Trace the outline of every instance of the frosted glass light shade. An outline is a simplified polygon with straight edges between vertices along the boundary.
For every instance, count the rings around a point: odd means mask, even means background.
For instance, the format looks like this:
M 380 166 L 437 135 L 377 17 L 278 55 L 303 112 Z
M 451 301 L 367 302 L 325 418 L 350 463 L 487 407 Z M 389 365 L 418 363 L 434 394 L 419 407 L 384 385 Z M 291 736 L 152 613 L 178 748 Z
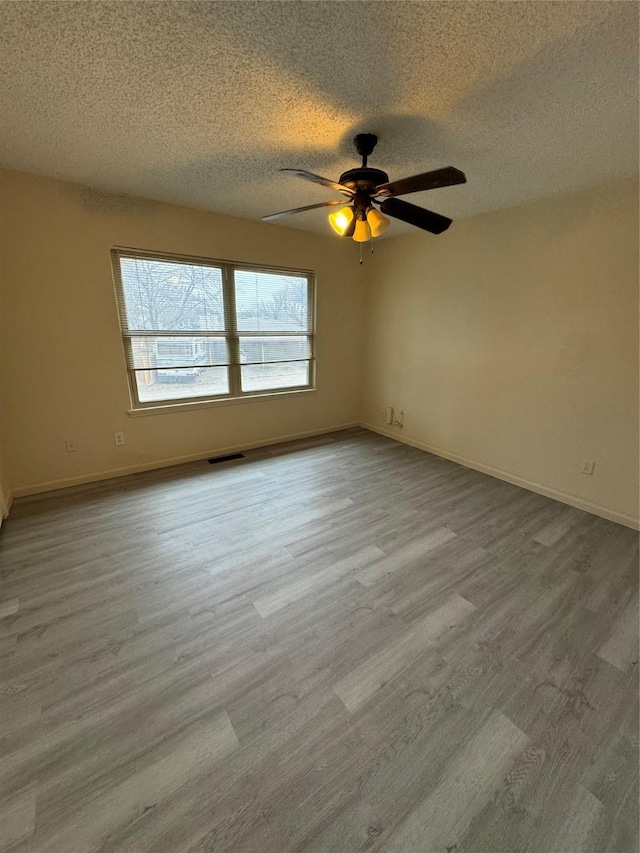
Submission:
M 358 219 L 355 225 L 355 229 L 353 235 L 353 240 L 361 243 L 366 242 L 371 239 L 372 235 L 371 229 L 367 221 Z
M 371 208 L 367 214 L 367 222 L 370 227 L 372 236 L 375 238 L 381 235 L 386 229 L 390 223 L 389 219 L 383 215 L 375 208 Z
M 342 236 L 344 236 L 353 220 L 354 216 L 353 210 L 348 206 L 330 214 L 329 214 L 328 218 L 331 226 L 335 232 Z

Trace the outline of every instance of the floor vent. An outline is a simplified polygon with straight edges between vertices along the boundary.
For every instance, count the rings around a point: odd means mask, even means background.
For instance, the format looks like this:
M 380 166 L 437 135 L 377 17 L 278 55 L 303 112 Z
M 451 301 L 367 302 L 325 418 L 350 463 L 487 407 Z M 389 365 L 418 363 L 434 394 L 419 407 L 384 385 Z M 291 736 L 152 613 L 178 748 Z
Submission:
M 244 453 L 236 453 L 227 455 L 207 459 L 210 464 L 215 464 L 235 460 L 244 458 Z

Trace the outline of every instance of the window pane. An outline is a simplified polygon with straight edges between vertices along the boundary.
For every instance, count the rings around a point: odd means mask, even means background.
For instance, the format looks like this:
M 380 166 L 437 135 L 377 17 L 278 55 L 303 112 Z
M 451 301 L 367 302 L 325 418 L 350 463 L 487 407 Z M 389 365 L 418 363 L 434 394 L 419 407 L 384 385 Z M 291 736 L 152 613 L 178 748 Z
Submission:
M 223 365 L 229 363 L 227 344 L 225 338 L 197 337 L 171 337 L 146 336 L 130 338 L 131 347 L 128 357 L 128 366 L 135 369 L 192 367 L 201 369 L 209 365 Z
M 238 331 L 311 331 L 310 307 L 308 301 L 308 286 L 306 277 L 276 273 L 271 273 L 243 270 L 234 270 L 234 280 Z
M 265 337 L 240 337 L 240 363 L 262 363 L 292 360 L 307 360 L 310 356 L 310 343 L 308 337 L 284 337 L 269 336 Z
M 195 400 L 228 396 L 232 393 L 292 389 L 309 387 L 313 355 L 314 305 L 312 279 L 304 272 L 283 272 L 237 268 L 231 263 L 168 256 L 158 258 L 138 256 L 134 250 L 114 250 L 113 256 L 122 286 L 117 295 L 127 367 L 136 384 L 137 401 L 149 404 L 165 401 Z M 231 305 L 236 316 L 226 314 Z M 239 365 L 230 364 L 237 354 Z
M 126 328 L 133 330 L 214 330 L 224 331 L 224 307 L 221 269 L 171 261 L 120 257 L 120 267 L 126 311 Z
M 135 371 L 139 402 L 154 402 L 177 399 L 220 395 L 229 393 L 228 371 L 226 367 L 211 367 L 202 369 L 196 368 L 185 369 L 139 370 Z
M 260 391 L 294 387 L 309 385 L 309 362 L 305 361 L 296 362 L 246 365 L 241 366 L 242 382 L 242 391 Z

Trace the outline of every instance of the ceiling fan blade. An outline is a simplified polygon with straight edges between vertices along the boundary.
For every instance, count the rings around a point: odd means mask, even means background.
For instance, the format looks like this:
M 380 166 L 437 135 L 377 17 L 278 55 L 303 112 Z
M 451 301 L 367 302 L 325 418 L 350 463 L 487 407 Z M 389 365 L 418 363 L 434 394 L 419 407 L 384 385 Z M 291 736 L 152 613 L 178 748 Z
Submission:
M 387 198 L 381 205 L 380 209 L 382 213 L 398 219 L 434 234 L 439 234 L 445 231 L 450 225 L 452 220 L 444 216 L 396 198 Z
M 272 221 L 289 215 L 327 206 L 342 205 L 348 204 L 348 200 L 343 199 L 322 202 L 297 208 L 284 211 L 261 217 L 262 221 Z
M 311 182 L 317 183 L 349 196 L 351 196 L 355 193 L 348 187 L 339 183 L 315 174 L 305 170 L 295 169 L 279 169 L 283 173 L 298 177 Z
M 390 197 L 454 185 L 466 182 L 466 177 L 463 172 L 451 166 L 379 185 L 376 188 L 374 195 Z

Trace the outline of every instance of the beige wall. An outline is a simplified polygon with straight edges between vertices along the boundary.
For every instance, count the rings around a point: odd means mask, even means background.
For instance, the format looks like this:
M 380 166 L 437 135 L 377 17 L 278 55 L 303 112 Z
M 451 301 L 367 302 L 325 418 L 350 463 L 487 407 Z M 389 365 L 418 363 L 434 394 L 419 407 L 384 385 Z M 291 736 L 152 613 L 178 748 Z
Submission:
M 68 183 L 5 171 L 1 185 L 2 333 L 2 435 L 10 453 L 5 474 L 16 493 L 123 469 L 140 469 L 168 460 L 207 455 L 235 445 L 249 446 L 277 438 L 338 427 L 357 422 L 362 310 L 361 276 L 353 248 L 332 238 L 139 199 L 113 196 Z M 317 393 L 137 418 L 126 416 L 130 403 L 114 296 L 109 251 L 116 245 L 315 270 L 317 274 Z M 73 437 L 81 450 L 71 454 L 65 451 L 64 437 Z M 115 448 L 112 432 L 124 430 L 127 444 Z
M 638 182 L 625 182 L 459 221 L 440 237 L 418 234 L 380 242 L 367 286 L 366 340 L 363 421 L 410 441 L 573 503 L 631 524 L 638 514 Z M 405 429 L 385 427 L 377 404 L 405 409 Z M 595 460 L 594 476 L 581 474 L 583 460 Z
M 421 233 L 380 241 L 373 262 L 359 270 L 351 242 L 139 199 L 114 196 L 61 181 L 0 171 L 1 376 L 0 381 L 0 501 L 33 490 L 183 459 L 360 422 L 420 446 L 632 525 L 638 514 L 637 442 L 638 184 L 631 181 L 459 221 L 438 239 Z M 316 269 L 318 276 L 318 391 L 312 394 L 129 419 L 129 399 L 108 254 L 113 244 L 259 263 Z M 385 427 L 383 410 L 389 404 L 405 411 L 405 429 Z M 597 463 L 593 477 L 579 473 L 584 459 Z M 81 450 L 66 454 L 64 437 L 74 437 Z M 112 433 L 124 429 L 126 446 L 114 447 Z

